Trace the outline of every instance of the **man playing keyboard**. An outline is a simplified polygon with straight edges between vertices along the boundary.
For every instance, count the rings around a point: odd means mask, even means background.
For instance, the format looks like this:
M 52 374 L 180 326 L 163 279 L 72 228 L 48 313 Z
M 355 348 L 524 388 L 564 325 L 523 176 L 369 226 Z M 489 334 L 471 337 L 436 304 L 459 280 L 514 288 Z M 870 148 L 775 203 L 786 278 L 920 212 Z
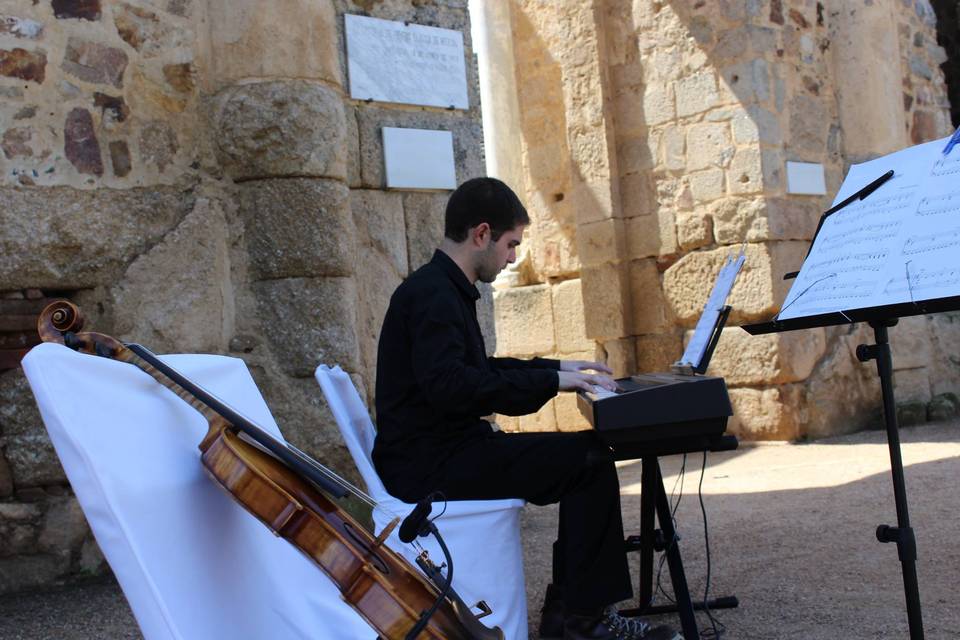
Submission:
M 393 293 L 379 339 L 376 391 L 377 433 L 373 453 L 374 465 L 390 494 L 413 504 L 438 491 L 448 500 L 475 500 L 519 498 L 540 506 L 559 502 L 558 536 L 553 548 L 554 582 L 548 588 L 540 629 L 541 637 L 569 640 L 669 640 L 680 637 L 670 629 L 619 616 L 611 606 L 632 596 L 621 517 L 618 477 L 610 451 L 591 431 L 571 433 L 506 433 L 494 430 L 483 417 L 496 413 L 514 416 L 535 412 L 560 391 L 616 389 L 609 367 L 598 362 L 488 357 L 476 314 L 477 280 L 489 283 L 514 259 L 530 217 L 511 188 L 494 178 L 478 178 L 465 182 L 451 195 L 445 213 L 445 237 L 430 262 L 411 274 Z

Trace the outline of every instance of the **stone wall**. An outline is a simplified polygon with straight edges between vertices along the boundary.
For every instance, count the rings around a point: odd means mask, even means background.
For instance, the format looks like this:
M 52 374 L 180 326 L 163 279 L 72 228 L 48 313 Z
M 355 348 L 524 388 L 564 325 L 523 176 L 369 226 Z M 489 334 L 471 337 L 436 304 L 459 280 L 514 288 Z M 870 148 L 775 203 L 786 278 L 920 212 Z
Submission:
M 0 296 L 7 299 L 65 296 L 82 305 L 94 329 L 165 352 L 224 353 L 245 359 L 288 439 L 348 477 L 357 477 L 311 373 L 319 362 L 341 364 L 371 402 L 378 328 L 392 289 L 411 271 L 427 260 L 441 235 L 446 193 L 386 191 L 379 129 L 384 125 L 452 130 L 458 182 L 483 173 L 479 101 L 465 0 L 366 2 L 300 0 L 281 4 L 242 0 L 156 0 L 53 2 L 0 2 Z M 47 437 L 21 371 L 0 371 L 0 593 L 54 582 L 79 573 L 104 571 L 104 564 Z M 460 111 L 358 102 L 348 98 L 342 24 L 345 12 L 460 30 L 466 41 L 470 110 Z M 493 315 L 489 293 L 483 306 L 488 329 Z
M 666 1 L 586 0 L 559 4 L 533 0 L 512 2 L 513 61 L 523 141 L 517 152 L 522 170 L 508 178 L 523 189 L 533 217 L 527 253 L 516 269 L 497 283 L 499 351 L 513 355 L 598 353 L 620 374 L 664 369 L 680 355 L 723 259 L 743 248 L 748 259 L 729 300 L 734 309 L 710 369 L 727 380 L 736 414 L 728 429 L 746 439 L 794 439 L 854 430 L 878 421 L 879 391 L 873 368 L 855 361 L 854 348 L 872 337 L 862 328 L 833 328 L 753 338 L 735 325 L 768 319 L 778 310 L 790 286 L 781 275 L 799 268 L 821 212 L 827 208 L 849 164 L 950 133 L 949 108 L 941 65 L 947 58 L 936 40 L 936 17 L 928 0 L 835 0 Z M 959 339 L 954 315 L 909 318 L 892 330 L 898 401 L 906 423 L 955 412 L 960 369 L 948 354 Z M 788 161 L 823 164 L 829 197 L 788 195 L 784 165 Z M 530 419 L 501 421 L 514 429 L 564 429 L 584 426 L 576 412 L 560 414 L 561 399 Z M 577 335 L 576 349 L 565 352 L 560 340 L 560 325 L 566 335 Z M 507 309 L 537 311 L 537 323 L 508 314 Z

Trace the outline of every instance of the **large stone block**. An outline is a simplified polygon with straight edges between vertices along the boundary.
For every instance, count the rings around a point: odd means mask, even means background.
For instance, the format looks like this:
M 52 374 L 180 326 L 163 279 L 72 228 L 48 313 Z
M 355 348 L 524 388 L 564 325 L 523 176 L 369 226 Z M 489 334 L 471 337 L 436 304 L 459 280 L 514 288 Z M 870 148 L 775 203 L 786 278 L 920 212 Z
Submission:
M 519 430 L 523 432 L 550 432 L 557 431 L 557 425 L 554 400 L 550 400 L 537 412 L 519 417 L 518 422 Z
M 581 351 L 592 351 L 595 347 L 595 342 L 587 337 L 585 331 L 585 314 L 581 280 L 575 279 L 561 282 L 551 288 L 553 314 L 556 337 L 556 348 L 559 353 L 566 354 Z
M 556 419 L 556 423 L 558 431 L 578 431 L 592 428 L 589 422 L 583 415 L 578 408 L 577 397 L 576 393 L 559 393 L 553 401 Z
M 895 370 L 920 368 L 928 366 L 932 359 L 930 327 L 929 316 L 911 316 L 900 319 L 896 325 L 888 330 L 893 366 Z
M 957 380 L 960 380 L 960 333 L 960 313 L 939 313 L 929 316 L 931 339 L 930 379 L 933 395 L 940 395 L 948 393 L 957 393 Z
M 312 377 L 305 379 L 292 379 L 275 370 L 265 370 L 258 367 L 250 367 L 251 372 L 285 439 L 357 486 L 362 486 L 356 468 L 340 434 L 323 394 Z M 365 397 L 364 385 L 358 384 L 359 378 L 352 376 L 361 398 Z
M 482 297 L 476 302 L 477 319 L 485 345 L 487 355 L 491 356 L 495 354 L 497 349 L 494 298 L 493 300 L 494 288 L 490 284 L 479 282 L 475 284 Z
M 897 403 L 918 403 L 925 404 L 930 402 L 932 398 L 929 373 L 926 367 L 921 368 L 897 370 L 894 374 L 894 395 Z
M 66 478 L 60 462 L 46 432 L 6 437 L 5 456 L 10 466 L 15 488 L 20 489 L 55 484 L 61 484 L 66 482 Z
M 353 272 L 356 247 L 355 231 L 351 211 L 350 193 L 345 184 L 334 180 L 299 178 L 278 180 L 255 180 L 239 185 L 240 212 L 244 222 L 244 240 L 249 253 L 251 278 L 256 279 L 319 276 L 346 276 Z
M 550 285 L 535 285 L 524 287 L 494 291 L 495 322 L 498 353 L 502 355 L 543 355 L 555 351 L 555 336 Z
M 284 371 L 295 377 L 309 377 L 319 363 L 338 364 L 351 371 L 359 371 L 360 361 L 357 334 L 357 289 L 353 278 L 339 277 L 335 278 L 292 278 L 257 282 L 252 284 L 263 326 L 272 350 Z
M 627 337 L 618 339 L 608 340 L 598 346 L 598 360 L 606 363 L 613 371 L 614 377 L 623 377 L 637 372 L 636 355 L 636 346 L 634 337 Z
M 404 277 L 408 272 L 406 234 L 402 194 L 377 190 L 356 189 L 350 191 L 350 206 L 357 233 L 357 242 L 360 247 L 378 252 L 388 261 L 399 276 Z
M 0 559 L 0 594 L 7 594 L 49 585 L 68 569 L 69 557 L 41 554 L 43 555 L 16 555 Z
M 720 169 L 709 169 L 693 173 L 688 176 L 689 186 L 692 195 L 695 201 L 699 203 L 708 202 L 715 200 L 721 197 L 725 194 L 724 170 Z
M 411 272 L 430 261 L 434 252 L 444 237 L 444 215 L 447 201 L 449 197 L 447 193 L 427 193 L 404 193 L 402 197 L 406 230 L 407 251 L 409 268 Z
M 802 389 L 795 385 L 783 387 L 753 389 L 745 388 L 728 390 L 735 415 L 728 422 L 727 432 L 743 440 L 794 440 L 801 435 L 799 426 L 802 421 L 802 404 L 798 402 L 802 396 Z
M 796 270 L 802 262 L 807 246 L 806 242 L 780 242 L 765 244 L 747 244 L 746 249 L 746 260 L 728 300 L 733 309 L 729 325 L 769 319 L 780 306 L 789 288 L 791 281 L 784 282 L 781 277 L 786 272 Z M 671 309 L 682 326 L 692 327 L 698 319 L 722 264 L 736 252 L 733 248 L 720 248 L 713 250 L 688 253 L 664 272 L 663 289 Z
M 762 162 L 762 155 L 759 149 L 753 148 L 740 148 L 733 157 L 728 172 L 729 193 L 738 195 L 757 194 L 764 191 L 764 172 Z
M 737 113 L 731 121 L 734 140 L 736 144 L 752 144 L 759 143 L 767 145 L 778 145 L 782 143 L 782 135 L 778 116 L 774 113 L 757 105 L 750 105 L 744 110 Z
M 55 553 L 60 552 L 71 552 L 79 549 L 84 539 L 89 534 L 89 528 L 78 501 L 71 495 L 51 500 L 47 506 L 38 543 L 42 550 Z
M 827 137 L 831 120 L 830 115 L 824 105 L 824 99 L 800 94 L 791 100 L 788 110 L 790 117 L 789 133 L 791 150 L 796 153 L 809 155 L 811 159 L 815 159 L 826 150 Z
M 714 221 L 714 234 L 718 244 L 735 244 L 741 242 L 757 242 L 767 240 L 805 240 L 811 238 L 815 230 L 821 211 L 817 202 L 806 199 L 776 198 L 752 198 L 746 199 L 730 198 L 719 201 L 712 206 L 711 211 Z
M 655 259 L 633 260 L 629 264 L 630 295 L 632 312 L 627 326 L 629 333 L 636 335 L 662 332 L 669 325 L 668 307 L 664 299 L 660 280 L 660 276 Z
M 16 290 L 26 286 L 57 290 L 79 289 L 114 283 L 133 258 L 155 244 L 181 221 L 194 206 L 194 192 L 174 187 L 81 190 L 65 187 L 0 188 L 0 227 L 5 231 L 0 236 L 0 290 Z
M 346 116 L 340 96 L 333 90 L 322 84 L 300 80 L 278 80 L 231 86 L 216 95 L 211 106 L 217 156 L 226 172 L 236 180 L 273 177 L 304 176 L 347 179 Z
M 659 146 L 659 160 L 666 169 L 670 171 L 682 171 L 686 169 L 686 139 L 683 128 L 679 126 L 670 126 L 663 130 Z
M 34 434 L 44 434 L 44 426 L 31 390 L 22 369 L 19 368 L 0 373 L 0 435 L 8 436 Z
M 671 86 L 664 86 L 650 85 L 645 88 L 642 100 L 643 109 L 642 110 L 647 126 L 652 126 L 673 120 L 676 116 L 676 110 L 674 94 Z
M 879 425 L 880 397 L 875 365 L 871 363 L 861 363 L 856 360 L 855 352 L 857 345 L 872 342 L 872 333 L 868 326 L 858 325 L 853 328 L 842 328 L 843 333 L 829 341 L 825 355 L 814 369 L 804 386 L 806 390 L 806 418 L 803 422 L 803 434 L 815 438 L 852 432 L 871 425 Z
M 625 245 L 624 223 L 622 219 L 609 219 L 578 225 L 576 233 L 578 250 L 582 266 L 596 266 L 612 260 L 616 260 L 623 252 Z
M 679 360 L 683 352 L 682 338 L 677 332 L 667 332 L 666 333 L 642 335 L 635 337 L 636 365 L 636 372 L 643 373 L 668 371 L 671 364 Z
M 378 108 L 363 106 L 357 108 L 362 186 L 379 189 L 386 186 L 381 132 L 383 127 L 411 128 L 452 131 L 457 184 L 471 178 L 486 175 L 481 153 L 482 143 L 482 129 L 479 116 L 469 117 L 457 112 L 445 113 Z
M 749 385 L 757 386 L 790 383 L 805 380 L 824 353 L 826 346 L 826 338 L 822 328 L 807 330 L 752 336 L 738 327 L 729 327 L 724 329 L 711 361 L 711 374 L 724 377 L 728 385 L 734 386 Z M 693 334 L 689 332 L 686 340 Z
M 713 242 L 713 218 L 702 210 L 677 212 L 676 221 L 677 242 L 681 250 L 688 251 L 705 246 Z
M 674 212 L 668 209 L 660 209 L 651 215 L 632 217 L 625 220 L 626 249 L 628 257 L 633 259 L 653 257 L 675 253 L 678 247 L 677 231 Z
M 274 5 L 257 2 L 236 2 L 229 0 L 215 0 L 207 4 L 208 21 L 216 27 L 209 30 L 210 48 L 209 73 L 204 74 L 208 92 L 212 93 L 224 86 L 251 78 L 292 77 L 323 81 L 342 86 L 336 12 L 330 0 L 312 1 L 300 0 Z
M 0 499 L 4 499 L 12 495 L 14 490 L 12 472 L 7 461 L 3 454 L 3 448 L 0 446 Z
M 628 174 L 621 177 L 619 185 L 622 217 L 629 218 L 629 217 L 646 216 L 656 212 L 658 208 L 656 187 L 650 173 L 643 172 L 636 174 Z
M 628 320 L 631 311 L 630 302 L 629 278 L 625 268 L 609 263 L 595 267 L 585 267 L 581 273 L 581 278 L 585 309 L 591 310 L 586 315 L 586 335 L 593 339 L 608 339 L 621 337 L 627 335 Z
M 203 198 L 196 200 L 196 207 L 178 227 L 164 237 L 163 241 L 132 262 L 119 283 L 111 289 L 114 313 L 114 330 L 119 339 L 141 341 L 160 352 L 216 352 L 226 350 L 228 342 L 233 333 L 235 313 L 226 220 L 218 204 Z
M 675 85 L 676 103 L 676 111 L 678 116 L 683 117 L 690 116 L 707 110 L 720 103 L 720 95 L 717 89 L 717 79 L 713 71 L 705 70 L 677 80 Z
M 550 279 L 568 278 L 577 274 L 581 267 L 581 256 L 577 246 L 580 244 L 579 231 L 573 224 L 563 224 L 560 215 L 539 216 L 532 207 L 528 209 L 532 222 L 528 230 L 529 266 L 533 273 L 529 274 L 533 280 L 540 282 Z M 591 248 L 595 260 L 600 255 L 606 255 L 608 259 L 613 256 L 617 250 L 613 245 L 623 241 L 614 234 L 614 238 L 610 239 L 611 244 L 604 253 L 603 240 L 594 236 L 591 240 Z M 592 225 L 604 225 L 603 221 L 589 224 Z M 599 228 L 591 231 L 605 231 L 605 229 Z
M 706 122 L 692 125 L 687 129 L 686 138 L 686 170 L 695 171 L 715 167 L 723 167 L 727 165 L 734 152 L 727 123 L 719 122 Z
M 356 329 L 362 367 L 360 371 L 366 379 L 375 381 L 378 343 L 381 330 L 391 296 L 406 274 L 406 264 L 401 272 L 390 257 L 374 248 L 369 244 L 361 242 L 356 260 L 356 279 L 358 290 L 363 292 L 358 298 L 358 323 Z

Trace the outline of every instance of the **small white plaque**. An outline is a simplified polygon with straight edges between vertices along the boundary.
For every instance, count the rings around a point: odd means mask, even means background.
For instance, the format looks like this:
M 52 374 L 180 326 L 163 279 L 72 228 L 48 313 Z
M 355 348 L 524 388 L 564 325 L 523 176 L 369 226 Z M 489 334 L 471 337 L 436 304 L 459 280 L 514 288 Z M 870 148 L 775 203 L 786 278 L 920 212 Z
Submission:
M 450 131 L 384 127 L 382 131 L 387 187 L 399 189 L 455 189 L 456 181 L 452 134 Z
M 353 99 L 464 109 L 468 109 L 468 103 L 463 35 L 459 31 L 346 14 L 345 25 L 350 94 Z
M 826 189 L 824 169 L 820 163 L 809 163 L 788 161 L 786 165 L 787 181 L 787 193 L 801 195 L 826 195 Z

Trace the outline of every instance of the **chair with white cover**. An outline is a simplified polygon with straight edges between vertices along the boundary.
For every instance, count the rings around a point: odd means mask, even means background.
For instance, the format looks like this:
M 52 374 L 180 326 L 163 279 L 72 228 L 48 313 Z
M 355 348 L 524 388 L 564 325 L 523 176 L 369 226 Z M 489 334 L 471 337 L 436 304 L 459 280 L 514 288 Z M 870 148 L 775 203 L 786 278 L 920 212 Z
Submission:
M 450 551 L 454 564 L 453 587 L 468 605 L 483 599 L 494 612 L 480 621 L 488 626 L 500 626 L 508 640 L 527 640 L 527 612 L 519 518 L 524 501 L 517 499 L 480 501 L 453 501 L 433 505 L 431 517 L 440 516 L 434 521 Z M 315 376 L 321 387 L 347 446 L 371 496 L 381 508 L 374 511 L 375 530 L 379 533 L 395 516 L 404 517 L 415 507 L 392 496 L 385 489 L 374 468 L 371 457 L 375 433 L 373 422 L 349 375 L 338 366 L 330 367 L 322 364 L 315 370 Z M 389 546 L 414 563 L 417 554 L 413 547 L 400 541 L 395 530 L 386 541 Z M 437 565 L 443 558 L 442 552 L 432 537 L 417 539 Z
M 24 359 L 22 365 L 59 458 L 98 543 L 117 578 L 146 640 L 206 640 L 220 638 L 259 640 L 324 638 L 373 640 L 377 634 L 340 597 L 339 589 L 313 564 L 288 543 L 274 535 L 218 487 L 203 471 L 198 445 L 208 429 L 204 417 L 142 370 L 124 362 L 78 353 L 58 344 L 46 343 L 35 347 Z M 243 361 L 230 357 L 206 355 L 169 355 L 161 359 L 278 438 L 282 436 Z

